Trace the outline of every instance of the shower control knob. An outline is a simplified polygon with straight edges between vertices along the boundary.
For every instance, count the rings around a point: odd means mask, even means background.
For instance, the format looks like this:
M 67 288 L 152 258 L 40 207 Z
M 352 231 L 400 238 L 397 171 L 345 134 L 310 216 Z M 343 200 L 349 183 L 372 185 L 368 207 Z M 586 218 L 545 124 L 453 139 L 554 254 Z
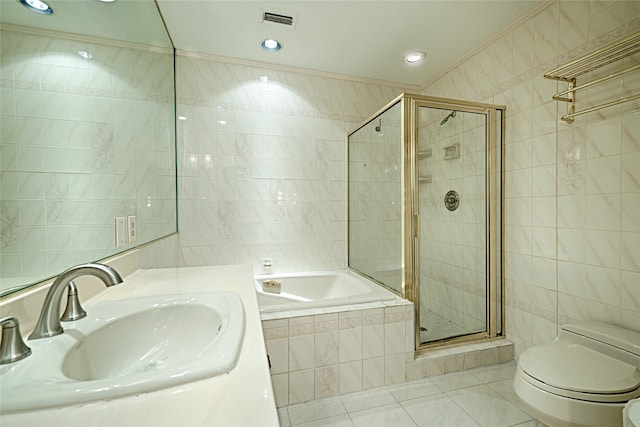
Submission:
M 446 193 L 444 200 L 445 205 L 448 210 L 451 211 L 455 211 L 458 207 L 460 202 L 459 198 L 459 194 L 455 191 L 454 190 L 450 190 L 450 191 Z

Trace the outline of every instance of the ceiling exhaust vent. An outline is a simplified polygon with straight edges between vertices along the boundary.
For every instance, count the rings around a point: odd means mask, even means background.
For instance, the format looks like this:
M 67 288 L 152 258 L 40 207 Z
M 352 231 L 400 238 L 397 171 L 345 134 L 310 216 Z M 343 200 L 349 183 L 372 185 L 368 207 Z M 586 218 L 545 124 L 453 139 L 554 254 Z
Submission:
M 293 26 L 293 17 L 269 12 L 263 12 L 263 16 L 262 18 L 263 22 L 266 21 L 289 26 Z

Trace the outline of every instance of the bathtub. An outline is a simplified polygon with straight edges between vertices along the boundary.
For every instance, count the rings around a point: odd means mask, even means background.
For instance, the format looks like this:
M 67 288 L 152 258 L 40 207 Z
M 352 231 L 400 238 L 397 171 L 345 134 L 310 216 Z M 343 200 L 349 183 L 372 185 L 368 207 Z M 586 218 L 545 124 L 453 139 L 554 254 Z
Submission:
M 348 305 L 387 300 L 398 299 L 397 295 L 381 286 L 351 271 L 343 270 L 341 271 L 281 274 L 272 274 L 255 276 L 254 281 L 261 313 L 333 306 Z M 281 290 L 279 294 L 266 292 L 263 289 L 263 280 L 275 280 L 281 282 Z

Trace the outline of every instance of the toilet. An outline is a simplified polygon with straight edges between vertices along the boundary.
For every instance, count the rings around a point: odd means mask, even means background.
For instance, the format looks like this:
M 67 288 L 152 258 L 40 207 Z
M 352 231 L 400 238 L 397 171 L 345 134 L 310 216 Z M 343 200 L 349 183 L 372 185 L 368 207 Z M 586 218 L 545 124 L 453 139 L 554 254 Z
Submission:
M 550 344 L 531 347 L 524 351 L 520 356 L 514 382 L 514 389 L 526 409 L 542 423 L 552 427 L 614 427 L 623 425 L 623 409 L 627 401 L 640 397 L 640 333 L 620 327 L 593 321 L 586 321 L 562 326 L 558 337 Z

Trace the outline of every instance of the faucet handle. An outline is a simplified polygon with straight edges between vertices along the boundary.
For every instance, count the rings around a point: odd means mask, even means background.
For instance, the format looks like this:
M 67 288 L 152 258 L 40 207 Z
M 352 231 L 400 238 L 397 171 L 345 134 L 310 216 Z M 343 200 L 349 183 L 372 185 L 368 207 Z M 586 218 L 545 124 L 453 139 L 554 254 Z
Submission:
M 17 318 L 11 316 L 0 319 L 0 324 L 2 328 L 0 347 L 0 365 L 7 364 L 23 359 L 31 354 L 31 349 L 25 344 L 21 334 Z
M 77 287 L 73 281 L 70 281 L 67 287 L 68 289 L 68 298 L 66 308 L 60 319 L 62 321 L 72 321 L 84 318 L 87 314 L 85 310 L 82 307 L 79 300 L 78 295 Z

